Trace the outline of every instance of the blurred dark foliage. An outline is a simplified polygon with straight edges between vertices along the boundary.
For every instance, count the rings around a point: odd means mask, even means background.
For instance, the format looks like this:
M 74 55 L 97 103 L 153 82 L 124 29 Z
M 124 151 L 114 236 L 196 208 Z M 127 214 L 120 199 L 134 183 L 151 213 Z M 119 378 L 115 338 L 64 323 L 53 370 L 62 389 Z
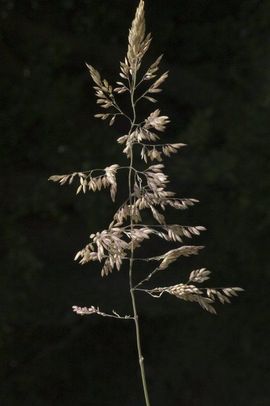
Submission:
M 4 406 L 143 405 L 143 399 L 138 371 L 133 326 L 130 322 L 112 321 L 96 317 L 80 318 L 71 312 L 71 305 L 98 305 L 106 311 L 130 312 L 126 270 L 101 280 L 98 267 L 93 265 L 81 267 L 72 261 L 74 255 L 87 241 L 90 233 L 104 228 L 109 223 L 114 208 L 107 192 L 75 197 L 74 187 L 60 187 L 47 181 L 49 175 L 103 166 L 119 162 L 121 150 L 114 140 L 126 130 L 121 120 L 112 130 L 92 116 L 97 112 L 91 81 L 83 61 L 93 64 L 108 80 L 117 80 L 119 64 L 126 52 L 127 32 L 137 4 L 136 0 L 56 0 L 0 0 L 1 34 L 0 38 L 1 122 L 0 148 L 1 152 L 1 252 L 0 403 Z M 204 265 L 213 271 L 212 285 L 241 286 L 247 290 L 229 306 L 219 308 L 217 317 L 205 313 L 195 304 L 184 303 L 170 297 L 158 301 L 147 297 L 138 297 L 143 329 L 143 344 L 153 405 L 184 406 L 268 406 L 270 402 L 269 379 L 269 260 L 270 194 L 269 190 L 270 64 L 270 2 L 266 0 L 148 0 L 146 4 L 148 29 L 153 33 L 154 39 L 148 62 L 164 52 L 163 71 L 170 69 L 170 76 L 160 97 L 160 108 L 172 119 L 166 139 L 188 143 L 189 147 L 166 163 L 173 187 L 182 197 L 198 197 L 202 203 L 185 213 L 169 213 L 170 220 L 182 224 L 204 225 L 209 229 L 198 241 L 207 247 L 198 258 L 181 262 L 156 278 L 156 284 L 181 281 L 187 271 Z M 143 102 L 141 114 L 148 114 L 155 106 Z M 122 178 L 119 196 L 125 197 L 125 184 Z M 145 249 L 157 249 L 155 241 Z M 138 279 L 146 269 L 137 269 Z

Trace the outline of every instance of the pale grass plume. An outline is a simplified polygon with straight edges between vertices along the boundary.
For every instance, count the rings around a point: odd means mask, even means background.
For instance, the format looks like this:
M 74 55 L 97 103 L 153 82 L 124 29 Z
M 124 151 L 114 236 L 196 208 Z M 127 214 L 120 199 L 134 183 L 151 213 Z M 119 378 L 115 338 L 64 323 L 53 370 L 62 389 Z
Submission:
M 171 119 L 158 108 L 151 110 L 143 121 L 137 122 L 137 105 L 142 100 L 155 103 L 169 72 L 158 74 L 159 68 L 163 55 L 159 56 L 149 67 L 142 71 L 142 60 L 151 43 L 151 34 L 146 34 L 144 2 L 140 0 L 129 32 L 127 53 L 120 65 L 120 74 L 121 80 L 112 85 L 90 64 L 86 64 L 93 82 L 98 107 L 103 109 L 96 113 L 95 117 L 104 121 L 108 120 L 110 126 L 117 123 L 116 117 L 121 117 L 127 121 L 130 129 L 116 139 L 127 159 L 127 166 L 121 166 L 117 163 L 109 164 L 104 168 L 98 168 L 61 175 L 53 175 L 49 179 L 62 185 L 76 183 L 76 194 L 99 191 L 107 188 L 114 203 L 117 197 L 117 178 L 119 171 L 127 172 L 128 187 L 126 200 L 116 207 L 114 214 L 107 228 L 100 231 L 92 232 L 86 245 L 77 252 L 74 259 L 82 265 L 99 262 L 101 276 L 107 276 L 115 270 L 119 271 L 128 265 L 128 274 L 129 290 L 133 314 L 121 316 L 114 310 L 110 313 L 103 312 L 97 306 L 73 306 L 73 311 L 79 315 L 95 315 L 119 319 L 130 320 L 135 323 L 138 359 L 145 402 L 146 406 L 150 406 L 150 402 L 141 345 L 139 318 L 136 305 L 136 295 L 143 292 L 154 298 L 160 298 L 166 293 L 180 300 L 197 303 L 203 310 L 216 314 L 215 303 L 230 303 L 231 298 L 237 296 L 243 289 L 236 287 L 202 287 L 202 283 L 209 280 L 211 272 L 204 267 L 190 271 L 188 280 L 179 282 L 174 285 L 157 287 L 149 289 L 144 285 L 160 271 L 165 271 L 164 275 L 173 263 L 175 268 L 181 258 L 196 255 L 205 247 L 195 244 L 189 244 L 185 242 L 200 235 L 206 228 L 200 225 L 171 224 L 166 221 L 166 209 L 186 210 L 198 203 L 195 197 L 181 197 L 168 188 L 169 178 L 165 171 L 164 161 L 187 145 L 183 142 L 165 143 L 160 141 Z M 136 251 L 144 242 L 153 237 L 158 237 L 167 242 L 176 244 L 176 247 L 163 253 L 147 257 L 136 257 Z M 141 261 L 149 262 L 149 271 L 143 279 L 135 282 L 136 266 Z M 129 94 L 131 116 L 126 110 L 126 105 L 121 102 L 121 94 Z M 144 169 L 138 169 L 134 159 L 135 153 L 145 164 Z M 144 224 L 143 219 L 145 210 L 152 216 L 151 224 Z M 179 274 L 183 279 L 183 272 Z M 146 86 L 140 86 L 145 82 Z

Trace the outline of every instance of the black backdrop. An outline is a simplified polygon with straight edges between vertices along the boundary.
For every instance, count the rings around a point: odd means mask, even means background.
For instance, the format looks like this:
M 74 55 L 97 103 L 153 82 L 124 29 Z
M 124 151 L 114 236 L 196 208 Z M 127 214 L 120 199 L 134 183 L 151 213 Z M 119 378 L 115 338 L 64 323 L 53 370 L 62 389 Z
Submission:
M 93 64 L 110 80 L 117 80 L 120 60 L 125 56 L 128 30 L 137 2 L 132 0 L 94 0 L 22 1 L 0 0 L 1 35 L 0 39 L 1 59 L 1 139 L 1 254 L 0 399 L 3 406 L 144 405 L 138 372 L 133 324 L 94 317 L 80 318 L 71 312 L 71 305 L 98 305 L 106 311 L 130 312 L 126 269 L 101 280 L 98 266 L 81 267 L 72 261 L 75 252 L 86 243 L 91 232 L 103 229 L 109 223 L 114 208 L 106 192 L 75 197 L 74 188 L 60 188 L 46 180 L 52 174 L 105 166 L 119 162 L 120 149 L 114 140 L 126 130 L 120 121 L 112 130 L 92 116 L 97 111 L 90 78 L 83 61 Z M 189 147 L 165 164 L 172 179 L 172 187 L 185 197 L 198 197 L 202 203 L 185 213 L 170 214 L 173 222 L 205 225 L 208 230 L 197 241 L 207 246 L 200 256 L 178 264 L 156 279 L 157 284 L 181 281 L 185 269 L 206 266 L 213 271 L 212 285 L 242 286 L 247 291 L 231 305 L 218 307 L 218 317 L 207 314 L 194 304 L 181 302 L 171 297 L 159 300 L 138 296 L 142 327 L 143 346 L 153 405 L 184 406 L 268 406 L 270 402 L 269 383 L 269 264 L 267 253 L 269 249 L 269 194 L 270 54 L 270 2 L 266 0 L 148 0 L 146 6 L 147 25 L 154 37 L 149 61 L 164 52 L 163 70 L 171 70 L 158 105 L 171 119 L 166 139 L 188 143 Z M 154 107 L 144 102 L 141 112 L 147 114 Z M 141 277 L 146 270 L 138 268 L 137 273 Z M 120 187 L 120 198 L 126 194 Z

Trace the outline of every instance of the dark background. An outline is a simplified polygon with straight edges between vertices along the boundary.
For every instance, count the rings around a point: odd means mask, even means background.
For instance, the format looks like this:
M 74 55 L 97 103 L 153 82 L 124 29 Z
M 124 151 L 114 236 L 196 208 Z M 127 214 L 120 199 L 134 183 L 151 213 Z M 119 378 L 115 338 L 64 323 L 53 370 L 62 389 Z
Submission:
M 107 227 L 116 206 L 111 203 L 108 192 L 75 196 L 74 187 L 61 187 L 46 180 L 50 175 L 107 166 L 122 161 L 121 149 L 114 140 L 126 130 L 121 120 L 112 128 L 92 117 L 97 111 L 91 83 L 84 61 L 93 64 L 105 77 L 114 82 L 118 80 L 119 64 L 126 52 L 128 31 L 137 2 L 132 0 L 92 0 L 22 1 L 1 0 L 0 74 L 1 86 L 1 220 L 1 253 L 0 402 L 2 406 L 144 405 L 132 323 L 95 317 L 82 318 L 71 313 L 71 305 L 98 305 L 105 311 L 117 310 L 125 314 L 131 312 L 126 268 L 102 280 L 95 264 L 82 267 L 72 261 L 74 254 L 87 243 L 89 234 Z M 137 295 L 141 317 L 143 346 L 151 398 L 154 406 L 266 406 L 270 405 L 269 372 L 269 248 L 270 204 L 269 181 L 270 67 L 270 2 L 266 0 L 147 0 L 147 26 L 155 38 L 147 61 L 153 61 L 161 52 L 165 54 L 161 71 L 170 70 L 170 75 L 159 98 L 161 111 L 172 119 L 165 140 L 188 143 L 189 147 L 164 163 L 172 179 L 172 187 L 180 196 L 200 198 L 201 203 L 188 211 L 170 214 L 172 221 L 182 224 L 205 225 L 209 231 L 193 242 L 207 245 L 201 256 L 180 262 L 155 279 L 157 285 L 181 282 L 189 270 L 205 266 L 213 271 L 211 286 L 242 286 L 246 291 L 230 305 L 218 306 L 218 317 L 205 313 L 195 304 L 182 302 L 171 296 L 158 300 Z M 147 115 L 157 107 L 144 101 L 140 112 Z M 125 180 L 120 179 L 120 199 L 125 197 Z M 145 269 L 136 269 L 138 279 L 146 273 Z M 156 241 L 146 249 L 158 249 Z

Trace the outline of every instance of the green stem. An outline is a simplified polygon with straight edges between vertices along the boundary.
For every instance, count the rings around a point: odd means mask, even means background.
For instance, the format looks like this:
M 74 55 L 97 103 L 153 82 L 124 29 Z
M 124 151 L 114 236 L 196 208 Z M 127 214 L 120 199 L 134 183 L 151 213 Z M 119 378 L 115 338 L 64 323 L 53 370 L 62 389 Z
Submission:
M 135 296 L 133 285 L 133 279 L 132 275 L 133 271 L 134 253 L 134 248 L 133 241 L 131 238 L 131 249 L 129 267 L 129 283 L 131 299 L 132 303 L 133 313 L 134 320 L 136 332 L 136 339 L 138 358 L 143 388 L 145 401 L 146 406 L 151 406 L 149 398 L 147 385 L 144 364 L 144 358 L 142 353 L 141 344 L 140 332 L 139 319 L 137 311 Z M 130 149 L 130 160 L 128 180 L 129 188 L 130 217 L 130 229 L 132 234 L 133 228 L 132 200 L 132 178 L 133 170 L 132 172 L 133 164 L 133 148 L 131 144 Z M 136 119 L 136 114 L 134 100 L 134 92 L 136 84 L 136 75 L 134 75 L 130 91 L 131 95 L 131 101 L 133 112 L 133 119 L 129 133 L 131 133 L 133 129 Z

